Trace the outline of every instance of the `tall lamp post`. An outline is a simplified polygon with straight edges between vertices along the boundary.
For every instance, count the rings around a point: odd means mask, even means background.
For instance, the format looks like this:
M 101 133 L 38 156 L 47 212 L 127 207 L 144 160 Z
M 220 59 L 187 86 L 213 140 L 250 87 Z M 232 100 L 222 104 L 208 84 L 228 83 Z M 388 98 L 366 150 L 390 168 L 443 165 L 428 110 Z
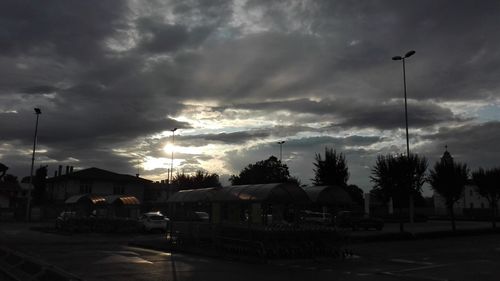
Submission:
M 404 95 L 405 114 L 406 134 L 406 138 L 407 158 L 409 162 L 410 153 L 409 144 L 408 122 L 407 103 L 407 94 L 406 83 L 405 64 L 405 60 L 416 53 L 415 52 L 414 50 L 410 50 L 403 56 L 395 56 L 391 59 L 394 60 L 401 60 L 402 62 L 403 73 Z M 410 192 L 409 203 L 410 223 L 414 223 L 413 208 L 413 196 Z M 409 175 L 410 179 L 409 178 L 409 183 L 411 186 L 411 175 Z
M 405 63 L 405 59 L 406 59 L 415 54 L 415 50 L 412 50 L 408 52 L 403 56 L 395 56 L 391 59 L 394 60 L 401 60 L 402 62 L 403 70 L 403 74 L 404 94 L 405 116 L 406 130 L 406 135 L 407 153 L 407 157 L 409 157 L 410 152 L 409 147 L 409 143 L 408 124 L 407 103 L 407 93 L 406 84 Z
M 280 148 L 280 156 L 279 160 L 281 163 L 282 159 L 282 145 L 286 142 L 284 141 L 280 141 L 276 143 L 279 144 Z
M 170 177 L 170 182 L 172 182 L 173 178 L 173 168 L 174 146 L 174 138 L 175 138 L 174 136 L 175 132 L 177 129 L 178 128 L 174 128 L 170 131 L 172 131 L 172 145 L 171 160 L 171 164 L 170 175 L 169 179 Z
M 27 195 L 26 217 L 27 222 L 28 221 L 30 220 L 30 212 L 31 194 L 31 190 L 33 186 L 33 175 L 34 165 L 35 155 L 37 140 L 37 133 L 39 120 L 39 116 L 41 112 L 40 108 L 34 108 L 34 109 L 36 116 L 35 134 L 34 135 L 33 147 L 31 163 L 30 176 L 30 183 L 29 188 Z

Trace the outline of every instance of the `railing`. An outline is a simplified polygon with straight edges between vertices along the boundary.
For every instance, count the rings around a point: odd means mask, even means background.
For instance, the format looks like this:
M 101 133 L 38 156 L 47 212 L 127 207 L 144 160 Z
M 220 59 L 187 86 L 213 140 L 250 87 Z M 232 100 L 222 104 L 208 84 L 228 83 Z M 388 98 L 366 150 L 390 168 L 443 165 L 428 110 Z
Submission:
M 298 257 L 329 256 L 340 256 L 342 252 L 342 248 L 347 242 L 347 238 L 346 234 L 332 227 L 328 227 L 319 225 L 302 225 L 274 224 L 269 226 L 237 224 L 214 224 L 199 222 L 172 222 L 170 235 L 178 246 L 185 245 L 203 247 L 211 247 L 222 253 L 269 258 Z

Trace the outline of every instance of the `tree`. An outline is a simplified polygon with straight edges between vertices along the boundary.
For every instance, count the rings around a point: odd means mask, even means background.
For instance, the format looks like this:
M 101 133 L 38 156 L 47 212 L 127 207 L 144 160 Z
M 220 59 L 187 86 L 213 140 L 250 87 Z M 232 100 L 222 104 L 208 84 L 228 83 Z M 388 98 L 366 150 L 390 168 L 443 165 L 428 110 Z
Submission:
M 498 202 L 500 199 L 500 168 L 494 168 L 489 170 L 485 170 L 481 168 L 471 174 L 474 182 L 477 186 L 477 191 L 479 194 L 487 199 L 490 206 L 492 219 L 492 227 L 496 229 L 496 217 L 498 210 Z
M 5 165 L 1 163 L 0 164 L 0 178 L 1 180 L 4 175 L 5 177 L 6 172 L 9 168 Z
M 325 155 L 323 159 L 321 154 L 316 154 L 314 163 L 315 169 L 313 169 L 315 176 L 312 183 L 317 186 L 328 185 L 340 186 L 348 193 L 353 201 L 361 205 L 363 204 L 363 190 L 355 185 L 348 185 L 347 182 L 349 179 L 349 173 L 346 159 L 342 153 L 337 154 L 336 149 L 325 147 Z
M 399 211 L 401 215 L 401 202 L 408 198 L 410 209 L 410 216 L 412 219 L 413 198 L 421 193 L 421 186 L 426 182 L 425 173 L 427 166 L 427 161 L 425 157 L 420 157 L 416 154 L 410 154 L 409 158 L 404 155 L 400 154 L 398 155 L 379 155 L 375 165 L 372 169 L 372 175 L 370 179 L 374 184 L 373 193 L 378 195 L 383 201 L 388 202 L 390 198 L 399 203 Z M 401 217 L 400 228 L 401 232 L 405 231 L 402 218 Z
M 349 178 L 349 174 L 348 169 L 346 162 L 345 156 L 341 153 L 337 154 L 335 149 L 331 148 L 325 147 L 325 155 L 324 160 L 321 156 L 321 154 L 316 154 L 314 163 L 315 169 L 313 169 L 315 176 L 313 180 L 314 185 L 320 186 L 321 185 L 328 185 L 347 186 L 347 182 Z
M 229 179 L 232 185 L 255 184 L 277 183 L 292 182 L 297 182 L 297 179 L 290 176 L 288 166 L 280 161 L 274 156 L 271 156 L 269 159 L 256 162 L 255 164 L 250 164 L 242 170 L 238 176 L 232 175 Z
M 468 169 L 466 164 L 456 163 L 453 161 L 441 161 L 435 163 L 433 170 L 431 170 L 428 180 L 431 185 L 432 189 L 444 198 L 450 215 L 452 226 L 452 231 L 456 230 L 454 210 L 453 207 L 456 202 L 461 199 L 466 184 L 468 180 Z
M 175 186 L 179 189 L 194 189 L 214 187 L 220 187 L 221 185 L 218 174 L 214 173 L 209 173 L 204 171 L 198 170 L 194 175 L 184 174 L 186 173 L 178 174 L 173 178 L 172 183 Z

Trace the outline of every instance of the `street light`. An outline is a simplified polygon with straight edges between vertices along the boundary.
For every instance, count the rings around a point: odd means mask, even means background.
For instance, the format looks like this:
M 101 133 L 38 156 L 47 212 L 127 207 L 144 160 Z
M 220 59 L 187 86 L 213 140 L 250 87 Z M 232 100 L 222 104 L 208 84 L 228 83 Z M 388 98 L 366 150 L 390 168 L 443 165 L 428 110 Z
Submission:
M 33 186 L 33 175 L 34 165 L 35 155 L 37 140 L 37 132 L 38 128 L 39 116 L 41 112 L 40 108 L 34 108 L 34 109 L 36 116 L 35 135 L 34 133 L 33 149 L 31 162 L 30 177 L 30 188 L 28 191 L 27 196 L 26 219 L 28 222 L 30 219 L 30 207 L 31 193 L 31 189 Z
M 282 145 L 286 142 L 284 141 L 280 141 L 276 143 L 280 145 L 280 157 L 279 159 L 281 163 L 282 159 Z
M 395 56 L 391 59 L 394 60 L 402 60 L 403 72 L 404 96 L 405 112 L 406 134 L 406 143 L 407 153 L 408 165 L 409 163 L 410 156 L 409 143 L 408 123 L 407 104 L 407 96 L 406 83 L 405 64 L 405 60 L 416 53 L 415 52 L 414 50 L 409 50 L 403 57 L 399 56 Z M 413 205 L 413 195 L 410 190 L 409 203 L 409 207 L 410 223 L 414 223 L 414 217 L 413 212 L 414 214 Z M 409 174 L 409 183 L 411 186 L 411 174 Z
M 405 59 L 415 54 L 415 50 L 412 50 L 408 52 L 402 57 L 400 56 L 395 56 L 391 59 L 394 60 L 400 60 L 402 61 L 403 71 L 404 94 L 405 114 L 406 134 L 407 155 L 408 158 L 410 153 L 409 146 L 409 141 L 408 124 L 407 103 L 407 95 L 406 84 L 405 63 Z
M 170 131 L 172 131 L 172 147 L 171 158 L 171 162 L 170 176 L 169 178 L 171 183 L 173 179 L 173 168 L 174 146 L 174 134 L 177 129 L 178 128 L 174 128 Z

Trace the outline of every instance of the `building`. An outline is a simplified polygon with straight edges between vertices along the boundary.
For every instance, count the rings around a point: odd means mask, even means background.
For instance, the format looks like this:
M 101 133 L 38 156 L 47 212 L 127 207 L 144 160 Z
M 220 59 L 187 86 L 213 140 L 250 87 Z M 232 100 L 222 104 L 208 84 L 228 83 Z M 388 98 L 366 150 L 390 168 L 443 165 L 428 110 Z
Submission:
M 470 182 L 465 186 L 462 198 L 457 201 L 454 205 L 454 213 L 457 215 L 480 215 L 487 214 L 490 206 L 486 198 L 481 196 L 477 191 L 477 188 L 472 181 L 468 181 Z M 448 211 L 446 205 L 445 200 L 442 196 L 435 192 L 433 198 L 434 198 L 435 214 L 438 215 L 448 215 Z M 450 153 L 446 150 L 441 158 L 441 161 L 445 161 L 452 162 L 453 158 Z
M 54 177 L 47 179 L 47 199 L 55 203 L 62 203 L 72 196 L 88 194 L 100 196 L 118 195 L 129 196 L 134 196 L 141 202 L 143 202 L 145 190 L 152 182 L 149 180 L 135 176 L 116 173 L 94 167 L 74 172 L 72 168 L 66 167 L 66 174 L 62 175 L 60 165 L 59 172 Z

